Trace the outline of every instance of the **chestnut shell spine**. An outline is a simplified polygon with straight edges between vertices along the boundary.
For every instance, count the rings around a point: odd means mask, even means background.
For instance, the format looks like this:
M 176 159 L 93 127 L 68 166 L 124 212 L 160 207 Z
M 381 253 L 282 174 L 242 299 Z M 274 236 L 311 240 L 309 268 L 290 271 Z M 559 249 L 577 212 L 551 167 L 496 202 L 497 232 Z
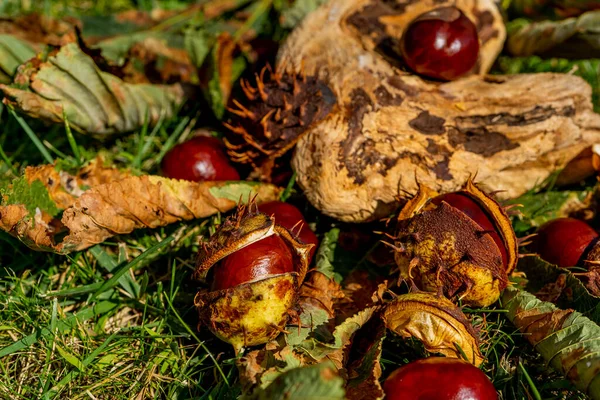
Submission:
M 206 326 L 220 339 L 231 344 L 238 353 L 245 347 L 263 344 L 275 338 L 283 329 L 288 319 L 288 313 L 297 301 L 299 287 L 304 280 L 308 267 L 308 257 L 313 245 L 305 245 L 297 241 L 288 230 L 276 224 L 273 218 L 253 210 L 251 206 L 242 206 L 238 208 L 238 213 L 225 221 L 207 243 L 203 244 L 199 254 L 194 278 L 206 284 L 212 267 L 224 258 L 242 248 L 272 235 L 278 235 L 291 250 L 294 264 L 294 271 L 285 273 L 265 276 L 230 288 L 212 291 L 208 289 L 201 290 L 196 295 L 194 301 L 199 313 L 200 325 Z
M 235 99 L 233 101 L 234 107 L 228 109 L 233 115 L 230 121 L 224 124 L 231 132 L 225 140 L 229 155 L 234 162 L 251 165 L 262 180 L 269 180 L 276 160 L 292 148 L 313 123 L 321 121 L 328 115 L 336 101 L 336 97 L 327 85 L 313 76 L 306 76 L 303 72 L 293 75 L 274 72 L 266 66 L 256 78 L 256 87 L 252 86 L 249 82 L 242 80 L 241 85 L 247 99 L 243 103 Z

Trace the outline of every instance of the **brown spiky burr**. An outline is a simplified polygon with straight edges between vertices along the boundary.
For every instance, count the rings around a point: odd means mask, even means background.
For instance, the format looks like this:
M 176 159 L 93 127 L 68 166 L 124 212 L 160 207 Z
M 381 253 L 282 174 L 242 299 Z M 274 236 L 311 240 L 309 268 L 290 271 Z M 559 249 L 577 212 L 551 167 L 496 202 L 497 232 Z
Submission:
M 331 110 L 336 102 L 336 97 L 326 84 L 314 76 L 308 76 L 302 72 L 292 75 L 286 73 L 274 72 L 267 66 L 256 77 L 256 86 L 252 86 L 248 81 L 242 80 L 240 85 L 246 97 L 244 101 L 232 100 L 233 106 L 227 109 L 232 114 L 229 121 L 224 124 L 230 132 L 225 141 L 229 155 L 234 162 L 251 165 L 254 170 L 254 175 L 265 181 L 269 181 L 277 160 L 292 148 L 313 123 L 323 120 Z

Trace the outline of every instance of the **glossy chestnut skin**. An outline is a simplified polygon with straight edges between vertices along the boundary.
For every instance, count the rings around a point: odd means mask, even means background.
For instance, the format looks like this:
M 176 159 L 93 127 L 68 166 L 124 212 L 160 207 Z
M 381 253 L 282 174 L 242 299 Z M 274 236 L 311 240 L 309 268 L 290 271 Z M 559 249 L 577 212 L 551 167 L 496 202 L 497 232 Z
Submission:
M 438 206 L 443 201 L 460 210 L 479 225 L 484 230 L 490 235 L 498 247 L 502 256 L 502 257 L 505 268 L 508 263 L 508 255 L 506 247 L 493 222 L 479 204 L 468 196 L 459 192 L 449 193 L 438 196 L 431 201 Z
M 298 208 L 288 203 L 276 201 L 260 204 L 258 207 L 259 211 L 268 215 L 274 216 L 276 223 L 289 230 L 296 227 L 299 222 L 303 225 L 297 237 L 305 244 L 314 244 L 315 246 L 310 250 L 309 263 L 311 262 L 319 243 L 317 236 L 310 228 L 305 220 L 303 215 Z
M 272 202 L 263 203 L 258 205 L 258 210 L 263 213 L 275 217 L 275 222 L 289 230 L 293 227 L 300 221 L 304 222 L 305 218 L 299 209 L 288 203 L 280 201 L 270 201 Z
M 392 372 L 383 385 L 387 400 L 494 400 L 498 398 L 494 386 L 485 374 L 476 367 L 465 361 L 453 358 L 439 357 L 431 357 L 411 362 Z
M 214 137 L 202 136 L 198 136 L 175 146 L 166 154 L 161 163 L 161 168 L 164 176 L 175 179 L 180 179 L 197 182 L 202 181 L 213 181 L 240 180 L 239 174 L 231 164 L 225 152 L 223 144 L 220 140 Z
M 477 29 L 473 22 L 456 7 L 441 7 L 425 13 L 416 18 L 406 29 L 401 39 L 400 50 L 406 64 L 418 74 L 440 80 L 454 80 L 464 75 L 473 69 L 477 62 L 480 48 Z
M 213 267 L 213 271 L 211 290 L 221 290 L 231 288 L 235 286 L 275 275 L 289 272 L 293 272 L 294 268 L 292 253 L 285 243 L 278 235 L 274 234 L 245 247 L 229 255 L 219 262 L 219 264 Z
M 534 240 L 534 250 L 538 252 L 541 258 L 551 263 L 563 268 L 575 266 L 581 264 L 587 252 L 596 241 L 598 237 L 598 233 L 591 228 L 587 223 L 573 218 L 560 218 L 549 222 L 540 227 Z

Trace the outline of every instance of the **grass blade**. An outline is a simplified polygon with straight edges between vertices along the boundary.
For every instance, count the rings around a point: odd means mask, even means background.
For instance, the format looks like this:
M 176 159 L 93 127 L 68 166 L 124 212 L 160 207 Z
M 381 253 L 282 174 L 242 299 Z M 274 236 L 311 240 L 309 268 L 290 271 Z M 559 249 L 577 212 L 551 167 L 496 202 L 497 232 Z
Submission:
M 145 259 L 174 240 L 174 235 L 170 235 L 162 240 L 162 241 L 151 247 L 127 264 L 117 271 L 111 278 L 104 282 L 104 283 L 92 297 L 92 300 L 96 299 L 99 295 L 107 290 L 112 288 L 118 284 L 121 277 L 125 274 L 131 269 L 140 263 Z
M 66 114 L 63 109 L 63 116 L 65 128 L 66 136 L 75 158 L 78 166 L 82 166 L 82 161 L 81 156 L 79 151 L 79 147 L 78 147 L 70 127 L 70 125 Z
M 32 130 L 24 119 L 19 115 L 11 108 L 8 109 L 10 113 L 20 125 L 48 163 L 53 164 L 54 160 L 46 148 Z
M 99 244 L 89 249 L 89 252 L 95 257 L 99 264 L 109 272 L 111 272 L 121 264 L 115 261 L 113 257 L 104 251 L 104 250 Z M 130 274 L 123 274 L 118 282 L 121 286 L 132 298 L 138 298 L 140 291 L 140 286 Z M 96 289 L 97 290 L 101 287 L 101 283 Z
M 62 333 L 76 326 L 80 323 L 97 316 L 102 315 L 112 310 L 118 306 L 118 303 L 110 301 L 104 301 L 92 306 L 88 307 L 69 317 L 61 321 L 58 321 L 55 328 L 57 333 Z M 26 348 L 35 343 L 41 338 L 47 337 L 53 334 L 52 328 L 46 327 L 36 331 L 36 332 L 21 339 L 8 346 L 0 349 L 0 358 L 9 355 Z

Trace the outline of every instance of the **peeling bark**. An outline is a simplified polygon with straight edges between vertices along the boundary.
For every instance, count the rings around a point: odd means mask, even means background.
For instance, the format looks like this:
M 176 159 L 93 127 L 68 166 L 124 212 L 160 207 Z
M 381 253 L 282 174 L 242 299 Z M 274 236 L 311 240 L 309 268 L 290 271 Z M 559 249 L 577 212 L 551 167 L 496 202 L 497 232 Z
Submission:
M 360 222 L 384 217 L 398 207 L 398 198 L 405 198 L 417 190 L 417 180 L 440 192 L 458 190 L 469 176 L 477 174 L 477 180 L 490 190 L 503 190 L 500 196 L 515 197 L 534 187 L 594 143 L 600 143 L 600 117 L 592 111 L 590 86 L 579 77 L 561 74 L 527 74 L 508 76 L 485 76 L 501 49 L 506 35 L 500 14 L 492 0 L 457 0 L 454 4 L 478 25 L 482 43 L 478 74 L 447 83 L 433 82 L 406 72 L 396 49 L 404 27 L 418 15 L 434 7 L 446 5 L 449 1 L 353 0 L 333 0 L 311 14 L 288 39 L 279 55 L 278 70 L 289 73 L 303 71 L 325 81 L 337 97 L 337 105 L 325 119 L 313 125 L 298 143 L 293 160 L 299 183 L 312 203 L 324 213 L 344 221 Z

